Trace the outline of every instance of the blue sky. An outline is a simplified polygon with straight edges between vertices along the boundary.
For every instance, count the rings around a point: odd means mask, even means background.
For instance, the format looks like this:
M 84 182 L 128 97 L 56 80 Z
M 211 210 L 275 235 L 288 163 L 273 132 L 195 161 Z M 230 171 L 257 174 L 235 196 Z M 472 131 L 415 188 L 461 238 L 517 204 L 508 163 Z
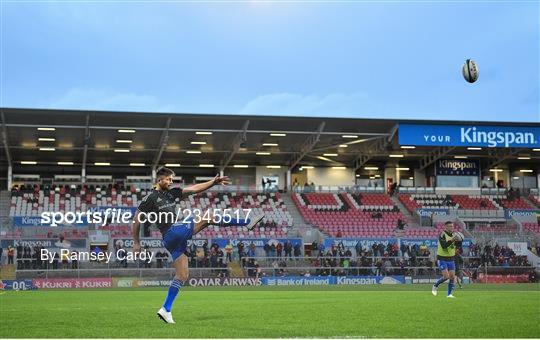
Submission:
M 377 2 L 187 2 L 71 1 L 27 2 L 2 0 L 2 49 L 1 106 L 11 107 L 234 114 L 471 120 L 540 122 L 539 99 L 539 26 L 540 6 L 538 1 L 508 2 L 393 1 Z M 468 57 L 478 62 L 481 78 L 474 84 L 465 83 L 461 75 L 461 66 Z

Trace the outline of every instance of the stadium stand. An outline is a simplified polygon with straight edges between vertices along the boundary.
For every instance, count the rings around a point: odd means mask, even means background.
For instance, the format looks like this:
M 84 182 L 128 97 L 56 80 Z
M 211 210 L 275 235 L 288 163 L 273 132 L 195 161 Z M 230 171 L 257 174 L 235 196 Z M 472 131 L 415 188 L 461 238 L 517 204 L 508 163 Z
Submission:
M 68 186 L 61 185 L 42 188 L 38 185 L 21 187 L 17 190 L 12 190 L 10 210 L 9 216 L 37 216 L 46 211 L 53 211 L 72 212 L 79 211 L 84 212 L 93 207 L 105 206 L 110 207 L 136 207 L 144 196 L 148 194 L 150 190 L 139 190 L 133 186 L 127 187 L 108 185 L 78 187 L 74 185 Z M 210 209 L 253 209 L 252 213 L 264 211 L 266 216 L 262 226 L 248 232 L 246 227 L 235 227 L 224 230 L 216 226 L 209 227 L 197 236 L 197 238 L 226 237 L 286 237 L 288 228 L 292 225 L 292 218 L 281 198 L 279 193 L 247 193 L 220 193 L 206 192 L 198 195 L 190 196 L 188 200 L 181 201 L 178 206 L 182 211 L 196 209 L 203 211 Z M 99 230 L 109 231 L 112 238 L 131 237 L 131 225 L 113 224 L 103 226 L 99 226 Z M 75 229 L 74 231 L 65 233 L 65 237 L 81 237 L 85 235 Z M 161 237 L 160 232 L 154 229 L 151 233 L 151 237 Z
M 532 203 L 537 207 L 535 208 L 540 208 L 540 199 L 539 197 L 532 194 L 528 196 L 530 197 L 529 198 Z
M 307 222 L 319 227 L 324 232 L 333 237 L 393 237 L 398 219 L 405 221 L 405 217 L 390 198 L 384 194 L 315 193 L 302 194 L 294 193 L 293 200 L 302 216 Z
M 534 207 L 523 199 L 524 198 L 518 197 L 520 198 L 515 198 L 511 200 L 509 199 L 504 199 L 496 198 L 494 199 L 498 204 L 506 209 L 521 209 L 523 210 L 534 209 Z
M 474 227 L 473 231 L 476 233 L 482 233 L 503 234 L 508 234 L 517 233 L 518 229 L 514 226 L 506 225 L 507 224 L 497 225 L 486 224 L 482 225 L 478 225 Z
M 540 225 L 539 223 L 529 222 L 522 222 L 523 230 L 525 231 L 529 231 L 539 235 L 540 237 Z
M 456 204 L 451 200 L 451 198 L 445 195 L 435 194 L 398 194 L 398 198 L 409 211 L 412 212 L 419 208 L 455 208 Z
M 264 212 L 265 216 L 262 223 L 263 225 L 258 227 L 249 232 L 246 227 L 235 227 L 224 229 L 217 226 L 211 226 L 195 237 L 200 238 L 209 238 L 216 237 L 220 238 L 251 237 L 286 237 L 288 229 L 293 223 L 292 218 L 288 210 L 279 193 L 254 193 L 248 194 L 232 193 L 231 194 L 206 192 L 195 196 L 190 196 L 188 200 L 180 202 L 181 209 L 198 209 L 205 210 L 210 208 L 223 210 L 231 208 L 248 209 L 252 210 L 252 214 Z M 246 217 L 241 215 L 241 218 Z

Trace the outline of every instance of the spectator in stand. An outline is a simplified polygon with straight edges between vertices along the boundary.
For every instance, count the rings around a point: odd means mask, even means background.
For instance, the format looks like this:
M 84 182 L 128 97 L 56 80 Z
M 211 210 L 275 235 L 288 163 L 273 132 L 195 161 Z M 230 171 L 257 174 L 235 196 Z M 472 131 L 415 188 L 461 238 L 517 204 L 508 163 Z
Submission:
M 208 246 L 208 242 L 209 241 L 205 240 L 202 247 L 204 254 L 205 257 L 207 257 L 209 253 Z M 243 244 L 242 245 L 243 247 Z
M 59 253 L 57 252 L 54 254 L 52 266 L 54 270 L 58 269 L 59 257 Z
M 319 246 L 318 251 L 319 249 L 318 254 L 318 256 L 322 256 L 324 254 L 325 248 L 324 244 L 322 243 L 320 243 Z
M 168 252 L 164 251 L 163 251 L 161 256 L 162 260 L 162 265 L 164 268 L 168 268 L 169 266 L 169 257 Z
M 426 256 L 426 252 L 428 251 L 428 248 L 426 244 L 424 242 L 420 247 L 420 255 L 422 256 Z
M 270 256 L 272 257 L 276 257 L 276 246 L 273 242 L 270 246 Z
M 311 256 L 316 257 L 317 257 L 318 247 L 317 241 L 315 239 L 312 243 L 311 248 Z
M 166 253 L 165 251 L 158 251 L 158 252 L 156 255 L 156 259 L 158 267 L 159 268 L 164 268 L 166 267 L 165 263 L 165 259 Z
M 247 251 L 246 253 L 247 257 L 255 257 L 256 255 L 256 247 L 254 243 L 253 242 L 249 242 L 251 243 L 248 245 Z
M 22 269 L 24 265 L 23 259 L 24 251 L 23 251 L 24 249 L 20 241 L 19 242 L 16 248 L 17 270 L 18 269 Z
M 192 242 L 189 248 L 190 252 L 193 256 L 194 257 L 196 256 L 197 250 L 197 244 L 196 246 L 195 242 Z
M 237 247 L 239 259 L 240 262 L 242 262 L 242 258 L 243 258 L 245 254 L 244 253 L 244 245 L 242 241 L 238 242 Z
M 336 235 L 337 238 L 341 238 L 342 236 L 342 234 L 341 229 L 339 229 Z
M 356 255 L 357 257 L 361 256 L 361 255 L 363 251 L 362 245 L 360 241 L 357 241 L 356 246 L 355 244 L 355 249 Z
M 290 241 L 288 239 L 285 243 L 284 248 L 285 253 L 285 257 L 292 258 L 292 245 Z
M 218 260 L 218 254 L 214 247 L 212 247 L 210 253 L 210 264 L 211 268 L 217 268 Z M 250 256 L 251 258 L 251 256 L 248 252 L 248 256 Z
M 232 262 L 232 254 L 233 248 L 231 243 L 229 242 L 225 247 L 226 261 L 227 263 Z
M 530 269 L 529 276 L 529 282 L 532 283 L 536 283 L 537 281 L 537 275 L 535 270 L 533 268 L 531 271 Z
M 2 257 L 3 253 L 3 249 L 0 245 L 0 267 L 2 264 Z
M 280 258 L 282 257 L 283 247 L 282 243 L 280 242 L 279 241 L 276 247 L 276 249 L 277 257 Z
M 223 267 L 224 263 L 224 251 L 219 248 L 217 248 L 218 265 L 218 267 Z
M 379 256 L 383 257 L 384 255 L 385 249 L 384 244 L 380 243 L 378 247 L 379 251 Z
M 398 219 L 397 222 L 396 228 L 399 230 L 403 230 L 405 225 L 407 225 L 400 219 Z
M 77 251 L 73 251 L 71 252 L 72 260 L 71 265 L 71 269 L 79 269 L 78 257 L 78 253 Z
M 393 248 L 393 244 L 389 242 L 386 247 L 386 253 L 391 256 L 392 256 Z
M 298 182 L 297 178 L 295 178 L 293 183 L 292 188 L 293 192 L 298 192 L 299 183 Z
M 43 269 L 45 266 L 45 261 L 42 261 L 41 254 L 41 249 L 43 248 L 42 246 L 38 246 L 37 248 L 36 246 L 37 268 L 39 269 Z
M 400 250 L 400 256 L 404 257 L 407 251 L 407 248 L 404 243 L 401 243 Z
M 387 275 L 391 275 L 392 273 L 392 268 L 391 270 L 392 264 L 388 255 L 386 255 L 381 266 L 381 269 L 382 275 L 386 276 Z
M 150 259 L 152 252 L 150 251 L 148 245 L 147 247 L 146 245 L 145 250 L 147 261 L 146 259 L 145 264 L 146 268 L 151 268 L 152 266 L 152 261 Z
M 296 243 L 294 246 L 294 256 L 296 257 L 300 257 L 301 253 L 301 248 L 300 243 Z
M 61 258 L 62 268 L 63 269 L 69 269 L 69 255 L 67 254 L 62 254 Z
M 24 247 L 24 256 L 23 254 L 24 260 L 24 268 L 27 269 L 31 269 L 31 257 L 32 259 L 31 249 L 29 246 L 25 246 L 27 247 Z
M 15 250 L 10 244 L 7 249 L 7 256 L 8 260 L 7 264 L 9 265 L 14 263 L 14 256 Z

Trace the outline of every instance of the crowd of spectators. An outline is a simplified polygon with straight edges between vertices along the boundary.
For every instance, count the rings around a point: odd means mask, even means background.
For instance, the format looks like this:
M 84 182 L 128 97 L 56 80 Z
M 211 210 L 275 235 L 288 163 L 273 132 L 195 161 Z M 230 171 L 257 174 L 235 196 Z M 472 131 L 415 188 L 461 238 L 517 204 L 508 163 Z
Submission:
M 289 241 L 268 243 L 259 250 L 254 242 L 240 242 L 234 247 L 230 243 L 221 249 L 217 243 L 209 244 L 206 240 L 200 247 L 193 242 L 186 252 L 191 268 L 209 268 L 212 274 L 225 277 L 230 274 L 226 264 L 237 260 L 251 278 L 267 275 L 282 276 L 298 273 L 298 268 L 288 271 L 287 268 L 301 264 L 312 269 L 305 272 L 319 276 L 372 275 L 428 275 L 437 273 L 436 260 L 436 251 L 425 243 L 408 245 L 391 242 L 376 242 L 368 246 L 358 241 L 355 247 L 345 247 L 342 241 L 327 248 L 322 243 L 312 242 L 310 253 L 306 254 L 309 258 L 303 257 L 300 244 L 294 244 Z M 473 244 L 464 249 L 458 249 L 459 257 L 464 269 L 477 272 L 484 267 L 530 267 L 526 256 L 517 255 L 511 248 L 497 244 Z M 8 261 L 15 262 L 18 270 L 63 269 L 79 269 L 79 262 L 67 258 L 62 258 L 57 253 L 51 263 L 41 260 L 41 246 L 32 247 L 19 245 L 15 249 L 10 246 L 7 250 Z M 170 257 L 166 251 L 158 249 L 152 262 L 141 262 L 136 265 L 141 268 L 165 268 L 170 266 Z M 128 261 L 115 259 L 115 267 L 128 268 Z M 535 254 L 540 254 L 540 244 L 527 248 Z M 118 244 L 113 251 L 121 254 L 128 251 Z M 263 254 L 269 259 L 261 265 L 259 256 Z M 146 247 L 142 251 L 150 252 L 150 248 Z M 3 250 L 0 254 L 7 255 Z

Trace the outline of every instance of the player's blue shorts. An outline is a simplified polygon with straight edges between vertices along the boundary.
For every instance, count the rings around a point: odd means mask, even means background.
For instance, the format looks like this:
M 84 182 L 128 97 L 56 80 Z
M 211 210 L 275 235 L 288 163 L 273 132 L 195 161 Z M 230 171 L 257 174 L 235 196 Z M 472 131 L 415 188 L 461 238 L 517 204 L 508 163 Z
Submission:
M 192 220 L 188 223 L 176 224 L 170 227 L 163 236 L 163 243 L 165 247 L 171 255 L 174 262 L 178 257 L 179 257 L 185 252 L 187 248 L 187 244 L 188 240 L 192 238 L 193 230 L 194 226 L 194 222 Z
M 454 261 L 450 261 L 438 260 L 438 266 L 440 270 L 456 271 L 455 270 L 455 263 Z

